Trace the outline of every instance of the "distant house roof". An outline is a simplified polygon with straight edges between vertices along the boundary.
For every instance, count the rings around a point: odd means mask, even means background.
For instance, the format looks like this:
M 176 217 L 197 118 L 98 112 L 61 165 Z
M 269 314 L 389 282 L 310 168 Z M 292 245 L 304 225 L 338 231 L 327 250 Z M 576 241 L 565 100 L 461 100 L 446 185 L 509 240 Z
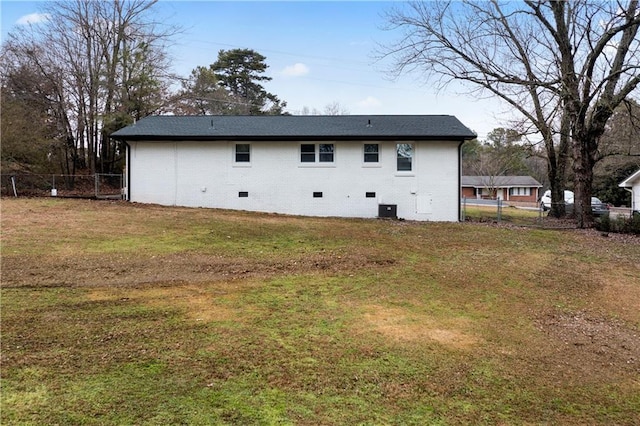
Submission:
M 618 187 L 626 187 L 630 188 L 634 186 L 634 183 L 636 183 L 640 182 L 640 169 L 639 169 L 618 185 L 620 186 Z
M 474 187 L 478 188 L 493 187 L 507 188 L 512 187 L 543 187 L 540 183 L 531 176 L 461 176 L 461 185 L 464 187 Z
M 150 116 L 111 134 L 112 138 L 120 140 L 202 140 L 206 141 L 225 140 L 391 140 L 470 140 L 475 138 L 476 134 L 462 124 L 456 117 L 447 115 L 343 115 L 341 116 Z

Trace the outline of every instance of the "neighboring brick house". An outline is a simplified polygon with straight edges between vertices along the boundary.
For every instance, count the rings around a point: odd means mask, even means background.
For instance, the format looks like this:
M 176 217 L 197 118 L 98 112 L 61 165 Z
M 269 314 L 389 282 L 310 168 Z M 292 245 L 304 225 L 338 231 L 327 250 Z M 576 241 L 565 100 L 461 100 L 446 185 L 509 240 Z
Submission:
M 462 143 L 477 136 L 453 116 L 431 115 L 347 115 L 343 116 L 154 116 L 145 118 L 112 134 L 112 138 L 126 142 L 126 192 L 128 201 L 196 207 L 208 207 L 313 216 L 369 217 L 387 216 L 426 221 L 460 221 L 460 157 Z
M 539 198 L 539 189 L 543 186 L 531 176 L 461 176 L 462 196 L 467 198 L 484 199 L 500 199 L 505 201 L 520 202 L 537 202 Z

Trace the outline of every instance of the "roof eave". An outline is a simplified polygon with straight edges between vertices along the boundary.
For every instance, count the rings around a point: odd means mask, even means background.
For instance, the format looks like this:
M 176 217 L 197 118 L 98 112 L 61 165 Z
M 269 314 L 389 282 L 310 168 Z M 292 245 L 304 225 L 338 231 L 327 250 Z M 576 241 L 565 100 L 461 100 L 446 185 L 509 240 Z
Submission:
M 391 140 L 404 141 L 415 140 L 438 141 L 451 141 L 460 142 L 474 139 L 476 136 L 466 136 L 462 135 L 456 136 L 395 135 L 328 135 L 324 136 L 314 135 L 298 135 L 294 136 L 288 135 L 271 136 L 241 135 L 210 136 L 206 135 L 129 135 L 118 135 L 112 134 L 111 138 L 122 141 L 198 141 L 205 142 L 228 141 L 365 141 L 380 140 L 387 141 Z
M 633 187 L 632 182 L 639 178 L 640 178 L 640 169 L 634 173 L 618 185 L 623 188 L 629 188 Z

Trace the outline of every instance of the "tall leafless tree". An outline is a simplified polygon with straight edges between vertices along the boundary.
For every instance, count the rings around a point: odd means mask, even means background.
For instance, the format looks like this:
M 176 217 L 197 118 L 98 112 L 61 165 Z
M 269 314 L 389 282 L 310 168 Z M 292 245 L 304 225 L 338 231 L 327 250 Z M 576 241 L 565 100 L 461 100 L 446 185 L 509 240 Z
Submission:
M 611 115 L 617 106 L 635 90 L 640 82 L 640 52 L 638 36 L 640 17 L 637 0 L 621 1 L 537 1 L 513 2 L 464 0 L 457 2 L 444 1 L 414 2 L 388 13 L 389 28 L 404 31 L 396 44 L 383 48 L 383 54 L 395 58 L 395 74 L 417 69 L 441 88 L 458 81 L 472 93 L 495 96 L 504 101 L 528 123 L 532 131 L 539 135 L 545 146 L 553 201 L 561 200 L 566 178 L 567 159 L 572 156 L 577 207 L 575 211 L 578 226 L 588 226 L 591 220 L 590 199 L 594 164 L 600 138 Z
M 60 125 L 67 128 L 68 145 L 72 151 L 74 167 L 86 167 L 92 171 L 110 172 L 117 171 L 121 153 L 115 142 L 109 139 L 108 134 L 132 121 L 134 117 L 152 112 L 159 106 L 150 107 L 151 92 L 160 93 L 168 87 L 169 63 L 165 55 L 167 44 L 177 30 L 156 21 L 152 14 L 153 8 L 157 1 L 135 0 L 73 0 L 44 3 L 42 12 L 48 16 L 47 22 L 20 28 L 10 34 L 3 48 L 3 55 L 12 61 L 6 68 L 26 63 L 34 65 L 45 79 L 50 81 L 56 100 L 54 111 L 60 116 Z M 141 100 L 148 103 L 140 106 Z

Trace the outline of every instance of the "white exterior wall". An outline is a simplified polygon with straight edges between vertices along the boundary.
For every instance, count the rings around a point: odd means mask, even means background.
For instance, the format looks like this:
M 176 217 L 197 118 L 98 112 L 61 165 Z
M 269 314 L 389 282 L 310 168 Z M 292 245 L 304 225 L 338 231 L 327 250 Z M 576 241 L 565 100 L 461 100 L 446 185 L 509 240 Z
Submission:
M 413 170 L 409 172 L 396 172 L 396 142 L 361 141 L 313 142 L 182 142 L 130 142 L 129 163 L 130 182 L 130 201 L 194 207 L 207 207 L 314 216 L 378 217 L 378 204 L 396 204 L 398 217 L 412 220 L 459 221 L 459 209 L 458 142 L 414 142 Z M 302 143 L 335 143 L 334 163 L 300 163 L 300 147 Z M 235 163 L 235 143 L 251 143 L 250 163 Z M 379 163 L 364 163 L 364 143 L 378 143 L 380 148 Z M 366 192 L 375 192 L 376 198 L 365 198 Z M 239 197 L 239 191 L 248 191 L 248 198 Z M 323 198 L 313 198 L 313 192 L 322 192 Z

